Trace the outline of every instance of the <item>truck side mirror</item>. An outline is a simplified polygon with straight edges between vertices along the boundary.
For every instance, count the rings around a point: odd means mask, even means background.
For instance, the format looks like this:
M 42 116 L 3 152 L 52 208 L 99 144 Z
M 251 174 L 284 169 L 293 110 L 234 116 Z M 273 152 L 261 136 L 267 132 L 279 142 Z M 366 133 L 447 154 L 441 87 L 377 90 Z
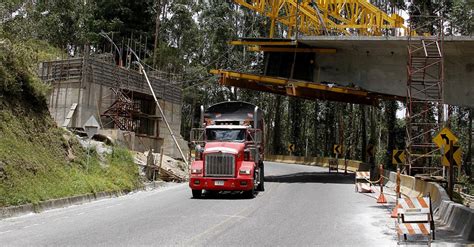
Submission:
M 197 153 L 202 153 L 204 150 L 204 148 L 200 145 L 199 144 L 195 146 L 195 149 Z

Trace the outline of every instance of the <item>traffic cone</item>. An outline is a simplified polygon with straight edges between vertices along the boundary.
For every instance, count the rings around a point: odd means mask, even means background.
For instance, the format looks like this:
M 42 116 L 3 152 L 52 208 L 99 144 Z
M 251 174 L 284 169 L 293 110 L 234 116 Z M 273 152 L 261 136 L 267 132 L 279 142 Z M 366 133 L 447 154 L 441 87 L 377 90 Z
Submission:
M 392 218 L 397 218 L 398 216 L 398 208 L 400 208 L 400 205 L 398 205 L 392 210 L 391 217 Z
M 387 203 L 387 200 L 386 200 L 384 195 L 383 192 L 381 192 L 378 199 L 377 198 L 377 203 Z

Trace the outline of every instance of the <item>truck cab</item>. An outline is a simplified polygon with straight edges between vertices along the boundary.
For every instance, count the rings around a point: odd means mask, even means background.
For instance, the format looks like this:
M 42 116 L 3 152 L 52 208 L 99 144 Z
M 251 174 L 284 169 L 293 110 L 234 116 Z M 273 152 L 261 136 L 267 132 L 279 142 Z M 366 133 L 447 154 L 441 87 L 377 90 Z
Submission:
M 191 142 L 195 149 L 195 157 L 191 164 L 189 185 L 194 198 L 200 198 L 203 190 L 210 191 L 242 191 L 245 196 L 253 197 L 256 191 L 264 190 L 263 142 L 263 113 L 257 106 L 244 102 L 223 102 L 212 106 L 205 110 L 201 106 L 201 128 L 194 128 L 191 132 Z

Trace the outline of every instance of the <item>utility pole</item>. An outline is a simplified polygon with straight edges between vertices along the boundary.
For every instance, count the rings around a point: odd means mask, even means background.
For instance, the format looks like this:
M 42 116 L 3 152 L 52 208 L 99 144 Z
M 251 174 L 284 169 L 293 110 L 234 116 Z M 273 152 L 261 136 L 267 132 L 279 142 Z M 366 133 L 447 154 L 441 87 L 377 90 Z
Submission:
M 372 106 L 371 105 L 369 115 L 370 113 L 370 134 L 369 143 L 371 143 L 374 145 L 376 145 L 377 141 L 376 135 L 376 131 L 375 112 L 375 106 Z M 371 179 L 374 179 L 375 177 L 375 157 L 371 157 L 370 164 L 370 169 Z M 381 150 L 380 146 L 379 148 L 378 146 L 377 150 Z
M 366 106 L 364 105 L 360 105 L 360 109 L 361 113 L 360 112 L 361 118 L 361 151 L 362 149 L 361 155 L 361 159 L 363 162 L 367 162 L 366 147 L 367 149 L 367 136 L 366 125 L 367 121 L 366 110 Z
M 473 157 L 472 151 L 473 147 L 472 145 L 474 132 L 473 131 L 473 120 L 474 108 L 470 108 L 469 111 L 469 121 L 468 134 L 469 134 L 467 150 L 466 165 L 466 172 L 470 177 L 471 181 L 474 181 L 472 172 L 473 164 Z
M 453 157 L 454 152 L 453 151 L 454 143 L 453 145 L 453 140 L 450 140 L 449 143 L 449 173 L 448 188 L 448 192 L 451 200 L 453 199 L 453 195 L 454 179 L 454 167 L 455 163 Z

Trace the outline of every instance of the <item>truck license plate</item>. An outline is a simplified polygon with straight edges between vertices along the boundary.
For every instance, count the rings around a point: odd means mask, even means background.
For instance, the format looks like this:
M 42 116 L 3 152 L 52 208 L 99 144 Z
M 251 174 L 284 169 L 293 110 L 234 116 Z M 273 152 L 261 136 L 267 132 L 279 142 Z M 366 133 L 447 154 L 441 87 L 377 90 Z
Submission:
M 217 180 L 215 181 L 214 182 L 215 186 L 223 186 L 224 185 L 224 181 L 222 180 Z

